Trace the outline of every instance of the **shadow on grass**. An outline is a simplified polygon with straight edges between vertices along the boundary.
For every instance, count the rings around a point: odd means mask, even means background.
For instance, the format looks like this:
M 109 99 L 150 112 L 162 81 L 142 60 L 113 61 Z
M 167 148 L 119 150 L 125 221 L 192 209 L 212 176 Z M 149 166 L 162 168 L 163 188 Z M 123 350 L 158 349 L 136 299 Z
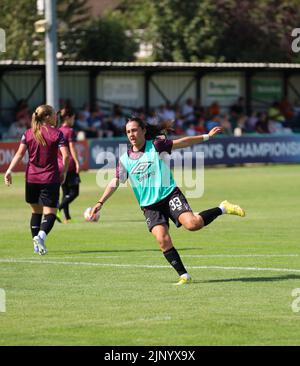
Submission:
M 161 252 L 161 250 L 156 248 L 150 249 L 151 248 L 146 248 L 144 249 L 119 249 L 109 250 L 111 249 L 105 250 L 107 249 L 99 250 L 83 250 L 55 251 L 51 251 L 51 253 L 62 254 L 84 254 L 111 253 L 129 253 L 150 252 Z M 202 250 L 202 248 L 196 247 L 198 248 L 194 248 L 188 247 L 190 248 L 180 248 L 180 251 L 193 250 Z
M 244 277 L 238 278 L 220 279 L 204 281 L 198 280 L 200 281 L 195 280 L 194 282 L 201 283 L 215 283 L 236 282 L 270 282 L 277 281 L 294 280 L 298 280 L 300 279 L 300 275 L 289 274 L 289 275 L 274 276 L 266 277 Z

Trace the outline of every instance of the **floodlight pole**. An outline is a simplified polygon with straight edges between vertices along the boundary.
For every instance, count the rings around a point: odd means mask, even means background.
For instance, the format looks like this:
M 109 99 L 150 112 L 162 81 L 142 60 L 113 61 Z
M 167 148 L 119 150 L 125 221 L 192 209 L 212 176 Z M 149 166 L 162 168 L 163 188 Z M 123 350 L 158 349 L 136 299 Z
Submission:
M 53 106 L 57 111 L 59 107 L 58 84 L 58 75 L 57 60 L 56 56 L 57 52 L 56 24 L 56 0 L 45 0 L 45 16 L 47 23 L 47 28 L 45 34 L 45 56 L 46 78 L 46 104 Z

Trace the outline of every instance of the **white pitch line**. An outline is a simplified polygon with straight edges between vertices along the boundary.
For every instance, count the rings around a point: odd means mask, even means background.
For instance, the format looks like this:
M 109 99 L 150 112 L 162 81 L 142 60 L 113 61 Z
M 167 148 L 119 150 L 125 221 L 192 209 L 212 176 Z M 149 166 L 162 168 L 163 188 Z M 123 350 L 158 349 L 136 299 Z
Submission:
M 10 263 L 33 264 L 45 264 L 64 265 L 100 267 L 105 267 L 142 268 L 171 268 L 167 265 L 150 265 L 128 264 L 101 263 L 83 262 L 77 262 L 51 261 L 42 259 L 40 260 L 18 260 L 9 258 L 7 259 L 0 259 L 0 263 Z M 231 270 L 254 271 L 284 272 L 288 272 L 295 273 L 295 272 L 300 273 L 300 269 L 278 268 L 271 268 L 249 267 L 238 267 L 216 266 L 188 266 L 188 268 L 195 269 L 212 269 Z
M 210 257 L 217 257 L 225 258 L 227 257 L 232 258 L 232 257 L 237 258 L 250 257 L 248 258 L 255 257 L 297 257 L 300 255 L 298 254 L 238 254 L 234 255 L 228 254 L 214 254 L 208 255 L 210 254 L 204 255 L 184 254 L 180 255 L 182 256 L 189 257 L 205 257 L 203 258 Z
M 276 257 L 298 257 L 300 254 L 238 254 L 234 255 L 226 254 L 209 254 L 205 255 L 189 254 L 181 254 L 181 257 L 210 258 L 244 258 L 259 257 L 263 258 Z M 87 259 L 96 259 L 117 258 L 121 258 L 125 259 L 126 255 L 113 255 L 107 256 L 109 255 L 97 256 L 86 256 L 83 254 L 79 256 L 51 256 L 52 259 L 80 259 L 78 258 Z M 147 255 L 135 255 L 135 258 L 149 258 L 151 255 L 156 257 L 161 255 L 161 251 L 156 253 L 150 253 Z M 30 259 L 25 257 L 26 258 L 18 258 L 24 260 Z

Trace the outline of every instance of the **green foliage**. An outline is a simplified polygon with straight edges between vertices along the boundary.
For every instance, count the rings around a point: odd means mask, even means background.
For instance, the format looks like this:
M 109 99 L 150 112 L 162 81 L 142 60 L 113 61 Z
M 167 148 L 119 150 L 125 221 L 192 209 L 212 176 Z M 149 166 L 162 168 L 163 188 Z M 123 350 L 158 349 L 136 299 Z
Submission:
M 85 30 L 80 49 L 78 53 L 78 59 L 83 60 L 117 61 L 134 61 L 134 54 L 138 48 L 136 43 L 126 34 L 126 30 L 122 24 L 118 20 L 111 16 L 104 19 L 96 19 L 91 22 Z
M 57 47 L 63 60 L 95 60 L 126 61 L 134 59 L 134 54 L 137 50 L 137 44 L 125 33 L 126 29 L 122 21 L 116 17 L 109 15 L 104 19 L 97 19 L 91 20 L 89 9 L 85 0 L 57 0 Z M 1 22 L 0 27 L 6 31 L 6 36 L 7 52 L 0 54 L 1 59 L 28 60 L 43 60 L 45 51 L 44 38 L 44 34 L 36 34 L 34 28 L 34 22 L 43 17 L 36 14 L 36 0 L 1 0 L 0 15 Z
M 135 28 L 145 27 L 145 34 L 151 34 L 155 50 L 154 59 L 160 61 L 238 61 L 249 62 L 253 61 L 286 62 L 300 61 L 300 55 L 291 52 L 291 32 L 293 28 L 299 27 L 300 21 L 300 3 L 296 0 L 200 0 L 181 1 L 177 0 L 136 0 L 132 2 L 126 0 L 123 14 Z M 146 23 L 141 15 L 137 15 L 138 11 L 144 12 L 145 8 L 152 9 L 148 14 L 148 22 Z
M 43 37 L 35 33 L 34 26 L 34 22 L 39 18 L 35 10 L 36 4 L 36 0 L 1 0 L 0 11 L 0 27 L 6 31 L 6 53 L 0 53 L 0 59 L 29 60 L 36 59 L 36 47 L 39 41 Z

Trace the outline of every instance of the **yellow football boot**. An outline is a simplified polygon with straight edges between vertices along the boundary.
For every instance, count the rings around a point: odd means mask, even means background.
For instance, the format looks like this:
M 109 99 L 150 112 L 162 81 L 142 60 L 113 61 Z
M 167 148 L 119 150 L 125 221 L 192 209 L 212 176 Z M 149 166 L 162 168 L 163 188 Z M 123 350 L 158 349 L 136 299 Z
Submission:
M 235 215 L 242 217 L 243 217 L 246 215 L 244 210 L 238 205 L 234 204 L 231 203 L 226 200 L 222 202 L 221 201 L 220 207 L 223 207 L 224 211 L 224 213 L 228 214 Z

